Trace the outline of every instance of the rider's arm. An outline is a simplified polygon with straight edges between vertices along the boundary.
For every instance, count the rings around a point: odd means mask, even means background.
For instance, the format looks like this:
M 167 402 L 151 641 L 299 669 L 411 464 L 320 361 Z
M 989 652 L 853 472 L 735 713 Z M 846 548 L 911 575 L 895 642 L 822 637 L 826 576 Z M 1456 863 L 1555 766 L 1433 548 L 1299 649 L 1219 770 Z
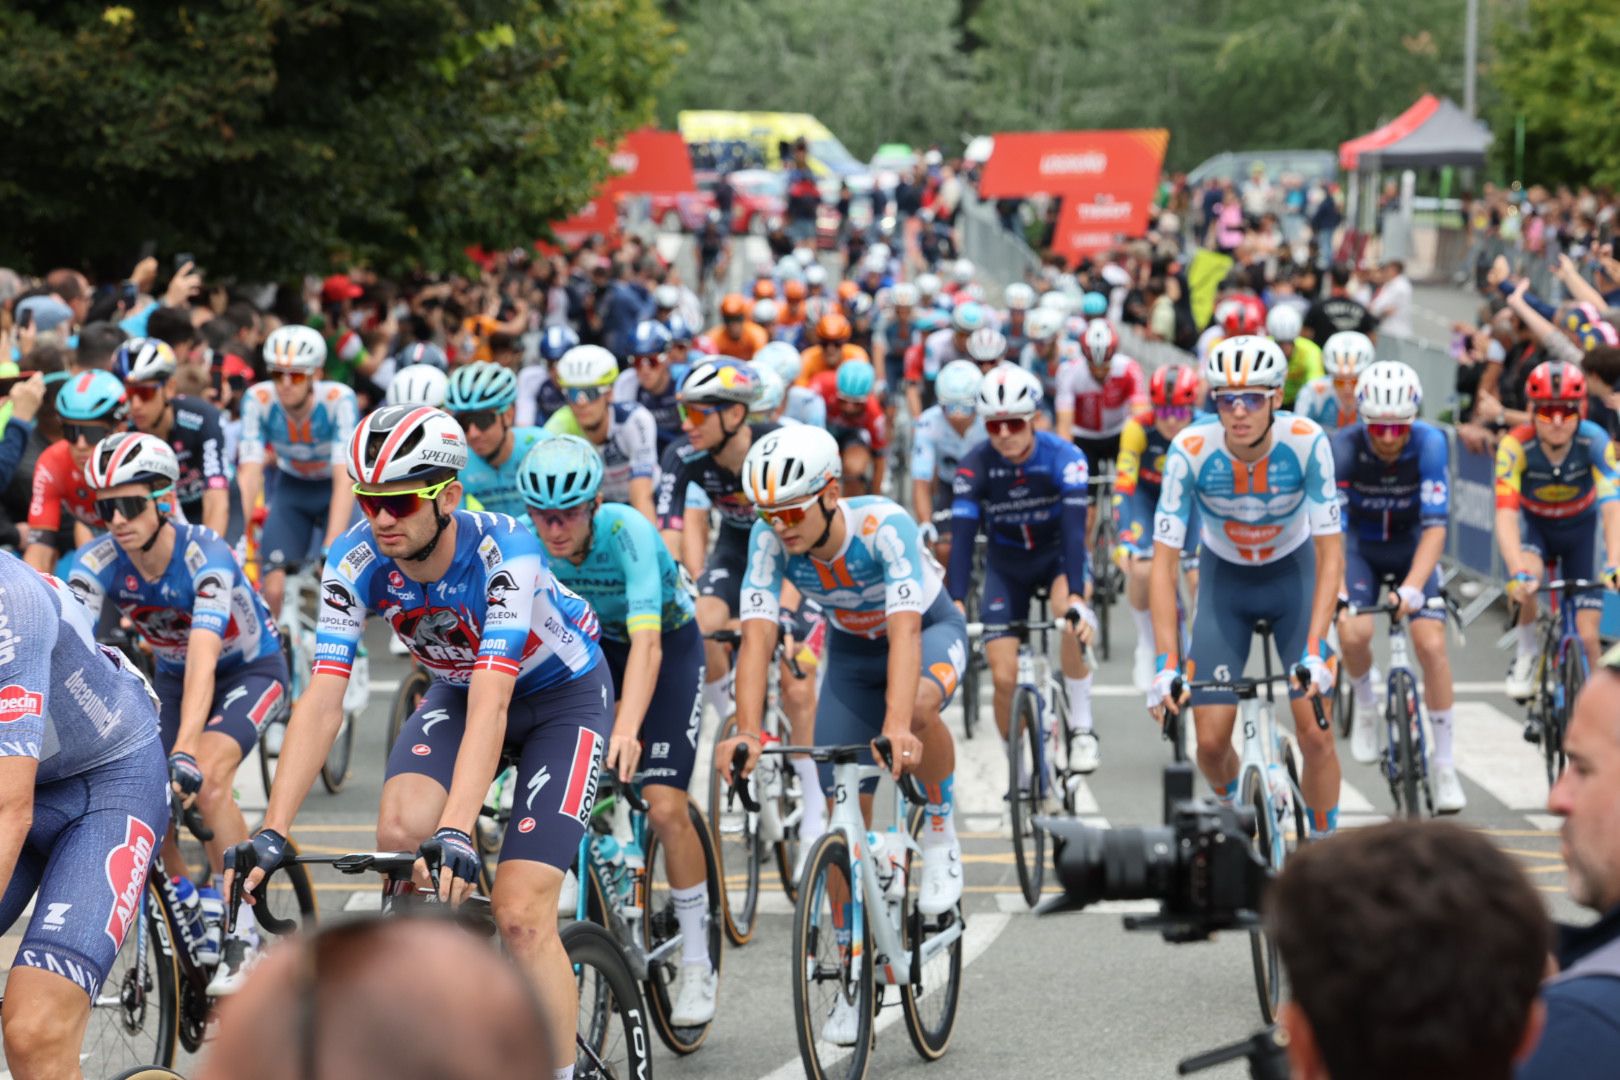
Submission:
M 277 763 L 276 782 L 272 787 L 262 827 L 287 836 L 301 805 L 320 772 L 343 721 L 342 707 L 349 676 L 330 673 L 317 663 L 316 670 L 303 693 L 294 704 Z
M 238 466 L 238 483 L 244 520 L 251 522 L 259 499 L 263 491 L 263 463 L 240 460 Z
M 218 414 L 210 412 L 201 417 L 201 441 L 202 457 L 200 467 L 204 488 L 202 499 L 202 524 L 221 537 L 225 537 L 229 524 L 229 479 L 224 438 Z
M 473 670 L 467 700 L 465 729 L 458 749 L 449 793 L 438 823 L 438 828 L 452 828 L 471 835 L 489 787 L 498 770 L 500 754 L 507 726 L 507 714 L 516 680 L 515 675 L 489 667 L 478 666 Z
M 259 384 L 250 388 L 243 398 L 241 408 L 241 433 L 237 448 L 237 464 L 238 482 L 244 519 L 251 521 L 264 486 L 264 464 L 266 453 L 262 431 L 265 410 L 268 406 L 271 390 L 268 384 Z
M 216 682 L 215 671 L 223 644 L 221 637 L 212 630 L 193 625 L 187 640 L 186 663 L 178 730 L 173 746 L 173 752 L 184 752 L 196 757 L 198 742 L 207 722 L 212 706 Z
M 1606 561 L 1603 570 L 1620 566 L 1620 461 L 1617 461 L 1616 447 L 1602 427 L 1591 421 L 1582 421 L 1582 433 L 1590 436 L 1590 448 L 1593 461 L 1593 478 L 1602 521 L 1606 552 Z
M 331 460 L 333 497 L 329 511 L 326 531 L 323 540 L 323 549 L 329 550 L 350 526 L 355 501 L 352 489 L 353 483 L 348 477 L 346 456 L 351 438 L 359 422 L 358 403 L 354 393 L 346 387 L 329 405 L 335 410 L 336 422 Z
M 24 560 L 32 567 L 42 572 L 51 572 L 57 561 L 57 549 L 46 538 L 56 533 L 61 528 L 62 498 L 60 492 L 61 482 L 56 474 L 61 468 L 56 456 L 48 450 L 39 456 L 32 479 L 31 498 L 27 523 L 32 536 L 42 538 L 30 541 L 24 551 Z
M 658 459 L 656 425 L 650 412 L 639 406 L 632 411 L 627 423 L 630 444 L 628 456 L 630 466 L 629 503 L 652 523 L 657 524 L 657 514 L 654 501 L 654 484 L 658 471 Z
M 933 487 L 935 483 L 936 455 L 931 423 L 920 420 L 913 425 L 911 456 L 909 466 L 912 479 L 914 517 L 921 524 L 931 523 L 933 508 Z
M 754 523 L 749 540 L 748 564 L 739 599 L 742 641 L 735 662 L 735 692 L 739 733 L 757 735 L 761 729 L 769 666 L 777 642 L 780 600 L 785 582 L 785 552 L 770 526 L 761 521 Z
M 687 478 L 684 458 L 681 453 L 681 443 L 677 442 L 668 447 L 663 456 L 654 499 L 655 521 L 669 550 L 675 558 L 691 567 L 689 560 L 685 559 L 682 542 L 685 512 Z
M 1339 590 L 1343 579 L 1345 562 L 1342 531 L 1342 513 L 1331 445 L 1325 433 L 1318 428 L 1306 456 L 1304 485 L 1307 519 L 1315 547 L 1316 571 L 1307 652 L 1313 655 L 1322 655 L 1321 643 L 1325 641 L 1336 615 Z
M 694 580 L 702 576 L 708 551 L 710 531 L 710 513 L 708 509 L 688 508 L 684 515 L 684 530 L 673 535 L 681 537 L 679 542 L 682 546 L 677 554 Z M 665 532 L 666 541 L 671 533 Z
M 1061 531 L 1064 555 L 1064 566 L 1070 592 L 1076 600 L 1084 593 L 1086 579 L 1088 554 L 1087 548 L 1089 503 L 1089 485 L 1087 461 L 1084 454 L 1070 444 L 1066 444 L 1060 461 L 1064 463 L 1061 479 L 1062 491 Z
M 623 518 L 621 527 L 610 538 L 624 575 L 627 604 L 625 622 L 631 643 L 617 709 L 616 730 L 630 737 L 637 735 L 652 699 L 661 663 L 663 584 L 657 553 L 650 545 L 658 542 L 651 535 L 654 530 L 644 525 L 638 528 L 635 518 Z
M 891 738 L 910 731 L 922 671 L 921 614 L 915 611 L 889 612 L 887 620 L 888 657 L 884 715 L 882 733 Z
M 1055 432 L 1059 438 L 1067 442 L 1072 440 L 1073 424 L 1073 414 L 1075 398 L 1071 378 L 1072 367 L 1066 361 L 1060 367 L 1056 376 L 1054 392 Z
M 35 782 L 39 761 L 31 756 L 0 757 L 0 894 L 6 892 L 17 861 L 32 825 L 33 818 Z
M 332 503 L 329 510 L 327 528 L 323 540 L 323 549 L 330 549 L 337 540 L 349 527 L 354 505 L 353 484 L 345 469 L 334 468 L 332 478 Z
M 228 529 L 229 517 L 229 493 L 227 488 L 212 488 L 204 491 L 202 498 L 202 519 L 201 524 L 223 537 Z
M 1182 446 L 1182 436 L 1178 435 L 1168 450 L 1159 499 L 1153 521 L 1154 547 L 1149 579 L 1149 608 L 1157 652 L 1168 659 L 1161 668 L 1176 669 L 1181 665 L 1178 619 L 1177 585 L 1182 551 L 1191 523 L 1195 496 L 1192 463 Z
M 1498 444 L 1495 469 L 1496 521 L 1497 544 L 1506 570 L 1510 576 L 1524 570 L 1524 565 L 1520 529 L 1520 493 L 1525 463 L 1525 450 L 1521 442 L 1522 432 L 1514 431 L 1504 435 Z
M 1444 552 L 1449 516 L 1449 443 L 1441 433 L 1424 425 L 1416 425 L 1413 438 L 1422 437 L 1423 442 L 1419 449 L 1420 492 L 1419 497 L 1421 534 L 1409 573 L 1403 584 L 1420 591 L 1428 581 Z M 1336 454 L 1336 468 L 1339 472 L 1341 492 L 1347 487 L 1341 457 Z
M 982 463 L 981 455 L 972 452 L 959 468 L 953 487 L 951 548 L 946 580 L 947 592 L 953 601 L 963 602 L 970 585 L 974 549 L 982 518 L 980 502 Z

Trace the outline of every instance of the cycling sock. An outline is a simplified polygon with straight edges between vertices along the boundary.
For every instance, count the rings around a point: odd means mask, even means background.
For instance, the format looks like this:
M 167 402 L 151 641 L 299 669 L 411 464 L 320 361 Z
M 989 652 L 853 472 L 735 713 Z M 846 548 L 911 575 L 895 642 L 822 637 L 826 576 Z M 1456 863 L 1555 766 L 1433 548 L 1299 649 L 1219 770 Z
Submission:
M 686 888 L 671 888 L 670 892 L 677 924 L 682 935 L 682 963 L 709 964 L 708 937 L 704 926 L 708 908 L 707 882 L 701 882 L 697 885 Z
M 1139 643 L 1147 646 L 1156 655 L 1157 651 L 1150 611 L 1146 610 L 1139 610 L 1132 608 L 1131 612 L 1137 628 Z
M 800 827 L 800 843 L 812 843 L 822 835 L 826 828 L 826 799 L 820 784 L 819 770 L 816 762 L 808 758 L 792 759 L 792 767 L 800 782 L 802 797 L 801 804 L 803 809 Z
M 926 822 L 919 838 L 919 845 L 927 847 L 947 846 L 958 842 L 954 823 L 954 776 L 948 776 L 938 783 L 923 785 L 927 800 L 925 807 Z
M 1093 718 L 1091 705 L 1093 676 L 1088 675 L 1082 678 L 1064 677 L 1069 703 L 1069 712 L 1068 721 L 1071 732 L 1090 732 L 1093 727 Z
M 1537 652 L 1536 629 L 1534 625 L 1528 626 L 1516 626 L 1517 647 L 1516 651 L 1519 658 L 1533 657 Z
M 1450 767 L 1454 766 L 1453 749 L 1454 721 L 1452 709 L 1431 710 L 1430 717 L 1433 739 L 1433 764 L 1437 767 Z
M 734 700 L 728 692 L 727 680 L 723 677 L 714 681 L 704 683 L 702 692 L 704 704 L 712 708 L 721 720 L 729 718 L 735 711 Z
M 553 1080 L 573 1080 L 575 1072 L 575 1066 L 571 1064 L 564 1067 L 558 1068 L 553 1071 Z
M 1364 708 L 1374 707 L 1376 703 L 1373 688 L 1373 670 L 1370 666 L 1363 676 L 1353 678 L 1352 684 L 1358 705 Z
M 1307 806 L 1306 814 L 1310 839 L 1320 839 L 1331 835 L 1337 829 L 1338 807 L 1334 806 L 1323 813 Z
M 1217 799 L 1227 805 L 1235 805 L 1238 788 L 1238 779 L 1234 777 L 1231 781 L 1215 789 Z

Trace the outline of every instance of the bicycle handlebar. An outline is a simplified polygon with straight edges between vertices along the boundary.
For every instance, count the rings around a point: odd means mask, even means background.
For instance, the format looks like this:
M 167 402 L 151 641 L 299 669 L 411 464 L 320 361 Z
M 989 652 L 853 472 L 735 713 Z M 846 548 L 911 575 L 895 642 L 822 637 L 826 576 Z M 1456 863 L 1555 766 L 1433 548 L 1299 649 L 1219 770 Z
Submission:
M 794 679 L 799 680 L 807 679 L 807 674 L 799 664 L 795 656 L 786 653 L 784 649 L 786 629 L 778 624 L 778 637 L 775 653 L 776 657 L 784 661 Z M 727 628 L 703 634 L 704 639 L 722 644 L 740 647 L 742 640 L 741 632 Z
M 893 749 L 888 738 L 880 735 L 869 744 L 854 744 L 818 747 L 782 745 L 761 749 L 760 754 L 802 754 L 820 763 L 846 764 L 855 762 L 860 754 L 871 747 L 891 775 L 893 771 Z M 740 772 L 747 759 L 747 747 L 740 745 L 733 752 L 730 789 L 749 811 L 759 811 L 759 804 L 748 792 Z M 911 774 L 902 771 L 896 783 L 907 800 L 920 806 L 927 805 L 926 792 Z
M 649 812 L 649 805 L 640 793 L 635 789 L 635 785 L 621 780 L 616 773 L 609 771 L 608 775 L 611 786 L 616 796 L 623 799 L 637 812 L 644 813 Z
M 268 933 L 283 936 L 297 930 L 299 925 L 295 920 L 279 918 L 270 912 L 267 900 L 269 884 L 276 873 L 292 865 L 329 865 L 346 876 L 372 872 L 380 873 L 395 881 L 409 881 L 418 857 L 416 852 L 402 851 L 382 852 L 374 851 L 332 855 L 289 855 L 253 889 L 255 922 Z M 226 908 L 226 931 L 234 932 L 236 915 L 243 896 L 244 872 L 233 876 L 231 892 Z M 487 910 L 490 902 L 487 897 L 468 896 L 463 903 Z
M 1309 686 L 1311 679 L 1309 669 L 1302 663 L 1295 665 L 1292 671 L 1259 678 L 1242 678 L 1226 680 L 1185 680 L 1178 677 L 1172 681 L 1170 689 L 1172 698 L 1180 701 L 1185 693 L 1204 690 L 1235 693 L 1240 699 L 1254 699 L 1263 687 L 1281 682 L 1295 682 L 1302 686 Z M 1319 695 L 1310 696 L 1314 717 L 1319 728 L 1326 731 L 1330 726 Z
M 190 807 L 184 807 L 182 798 L 171 789 L 170 798 L 171 820 L 183 823 L 198 841 L 206 844 L 214 839 L 214 832 L 205 824 L 198 807 L 194 804 Z

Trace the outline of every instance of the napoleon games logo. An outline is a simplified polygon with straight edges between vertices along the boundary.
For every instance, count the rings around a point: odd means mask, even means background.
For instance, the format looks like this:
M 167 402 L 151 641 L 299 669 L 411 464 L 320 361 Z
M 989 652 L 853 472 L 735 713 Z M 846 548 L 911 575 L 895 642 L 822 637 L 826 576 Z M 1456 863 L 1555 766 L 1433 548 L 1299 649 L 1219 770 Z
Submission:
M 104 865 L 106 881 L 113 895 L 113 902 L 104 931 L 112 942 L 115 951 L 120 948 L 139 910 L 139 903 L 155 842 L 155 834 L 149 825 L 131 815 L 127 816 L 126 835 L 123 843 L 109 851 Z
M 0 724 L 8 724 L 33 716 L 41 716 L 43 711 L 43 695 L 16 684 L 10 684 L 0 689 Z
M 508 594 L 519 592 L 518 585 L 510 572 L 503 570 L 494 575 L 487 584 L 487 604 L 506 609 Z

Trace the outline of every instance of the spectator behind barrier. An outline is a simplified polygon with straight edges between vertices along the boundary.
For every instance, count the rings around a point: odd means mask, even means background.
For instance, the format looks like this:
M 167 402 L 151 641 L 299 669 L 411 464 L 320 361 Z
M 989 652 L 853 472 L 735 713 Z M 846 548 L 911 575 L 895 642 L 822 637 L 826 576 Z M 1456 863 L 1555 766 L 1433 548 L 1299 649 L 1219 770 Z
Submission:
M 1513 861 L 1480 833 L 1443 822 L 1395 822 L 1346 832 L 1303 848 L 1286 866 L 1267 897 L 1266 920 L 1285 967 L 1292 996 L 1281 1011 L 1294 1080 L 1505 1080 L 1536 1043 L 1544 1013 L 1535 991 L 1546 969 L 1550 927 L 1539 895 Z

